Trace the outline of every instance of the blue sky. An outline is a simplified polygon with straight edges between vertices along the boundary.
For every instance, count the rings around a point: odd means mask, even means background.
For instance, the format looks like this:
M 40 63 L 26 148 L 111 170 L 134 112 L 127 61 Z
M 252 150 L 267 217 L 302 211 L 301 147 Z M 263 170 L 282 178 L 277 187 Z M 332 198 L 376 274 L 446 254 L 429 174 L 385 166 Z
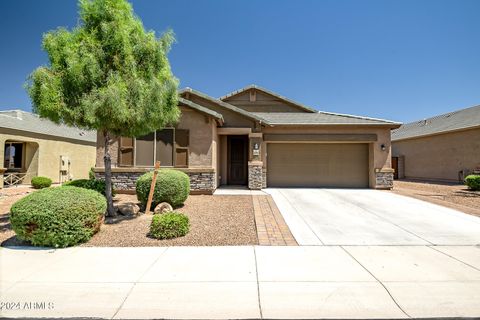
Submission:
M 169 55 L 174 73 L 181 80 L 181 87 L 188 86 L 217 97 L 244 86 L 254 83 L 320 110 L 378 117 L 407 122 L 474 105 L 480 103 L 480 1 L 458 0 L 400 0 L 350 0 L 255 0 L 231 1 L 209 0 L 173 1 L 133 0 L 135 13 L 143 20 L 145 27 L 160 33 L 168 27 L 175 31 L 178 41 Z M 73 27 L 78 19 L 76 1 L 62 0 L 23 1 L 1 0 L 0 5 L 0 109 L 22 109 L 30 111 L 31 105 L 23 86 L 25 79 L 34 68 L 49 61 L 41 48 L 42 33 L 60 26 Z

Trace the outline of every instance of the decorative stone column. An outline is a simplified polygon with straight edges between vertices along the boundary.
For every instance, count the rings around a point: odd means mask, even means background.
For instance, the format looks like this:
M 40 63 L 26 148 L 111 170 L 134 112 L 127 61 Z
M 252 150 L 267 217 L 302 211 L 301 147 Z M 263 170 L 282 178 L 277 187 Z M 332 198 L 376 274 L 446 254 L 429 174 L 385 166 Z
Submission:
M 249 161 L 248 166 L 248 185 L 249 189 L 254 190 L 261 190 L 263 186 L 263 162 L 261 161 Z
M 256 190 L 260 190 L 266 186 L 266 180 L 263 166 L 262 157 L 262 151 L 263 134 L 260 132 L 253 132 L 249 134 L 249 158 L 250 160 L 248 164 L 248 183 L 249 189 Z
M 375 171 L 375 188 L 378 189 L 389 189 L 393 188 L 394 173 L 394 169 L 390 168 L 376 168 Z

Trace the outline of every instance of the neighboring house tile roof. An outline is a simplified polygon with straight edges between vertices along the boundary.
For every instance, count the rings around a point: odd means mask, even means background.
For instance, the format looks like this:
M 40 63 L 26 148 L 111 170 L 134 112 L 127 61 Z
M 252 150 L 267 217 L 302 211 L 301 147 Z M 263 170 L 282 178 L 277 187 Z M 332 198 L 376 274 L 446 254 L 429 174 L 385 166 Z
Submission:
M 430 118 L 402 125 L 400 128 L 392 131 L 392 141 L 407 139 L 454 131 L 477 127 L 480 127 L 480 105 L 452 112 L 440 115 Z
M 0 111 L 0 128 L 4 128 L 47 135 L 56 137 L 60 137 L 75 140 L 90 142 L 96 142 L 96 131 L 90 131 L 64 125 L 58 125 L 49 120 L 40 118 L 38 115 L 20 110 L 9 110 L 5 111 Z
M 383 125 L 400 126 L 400 123 L 390 121 L 381 119 L 371 118 L 351 115 L 325 112 L 309 113 L 293 113 L 289 112 L 281 113 L 255 113 L 256 115 L 265 119 L 272 125 Z
M 258 117 L 254 114 L 250 112 L 244 110 L 235 106 L 220 100 L 212 97 L 206 94 L 188 87 L 185 88 L 180 90 L 179 94 L 191 93 L 198 96 L 202 98 L 210 101 L 220 106 L 221 107 L 228 109 L 244 116 L 251 119 L 262 122 L 266 121 L 262 118 Z
M 288 98 L 278 94 L 274 92 L 259 86 L 258 86 L 254 84 L 250 85 L 232 92 L 219 98 L 219 100 L 224 100 L 242 93 L 251 89 L 255 89 L 263 92 L 284 101 L 296 106 L 301 109 L 305 111 L 313 113 L 317 112 L 317 110 L 292 100 Z
M 181 104 L 183 104 L 203 113 L 211 116 L 223 123 L 224 120 L 222 115 L 219 113 L 215 111 L 197 104 L 189 100 L 179 97 L 178 100 Z

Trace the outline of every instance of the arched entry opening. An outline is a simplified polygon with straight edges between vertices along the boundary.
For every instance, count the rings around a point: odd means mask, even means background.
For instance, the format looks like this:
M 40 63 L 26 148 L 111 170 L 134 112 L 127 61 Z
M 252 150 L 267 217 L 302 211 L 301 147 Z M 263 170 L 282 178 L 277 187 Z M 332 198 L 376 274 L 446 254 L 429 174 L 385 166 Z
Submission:
M 5 140 L 3 151 L 4 155 L 3 167 L 5 171 L 3 179 L 4 185 L 6 187 L 21 184 L 30 183 L 31 178 L 38 175 L 38 153 L 39 145 L 35 142 L 12 140 Z

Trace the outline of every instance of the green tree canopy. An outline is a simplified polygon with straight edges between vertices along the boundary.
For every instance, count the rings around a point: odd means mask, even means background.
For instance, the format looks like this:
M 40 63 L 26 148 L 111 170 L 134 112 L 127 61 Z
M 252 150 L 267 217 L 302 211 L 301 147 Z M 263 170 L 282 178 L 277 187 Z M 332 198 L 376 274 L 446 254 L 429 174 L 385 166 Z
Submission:
M 153 31 L 146 32 L 140 19 L 134 15 L 131 5 L 126 0 L 80 0 L 80 24 L 71 31 L 62 28 L 46 33 L 43 38 L 43 47 L 49 58 L 49 65 L 37 68 L 31 75 L 27 88 L 33 104 L 34 112 L 55 122 L 90 129 L 106 131 L 114 135 L 135 136 L 146 134 L 176 121 L 180 115 L 177 106 L 177 81 L 173 76 L 166 56 L 174 39 L 173 33 L 169 30 L 158 40 Z
M 125 0 L 79 0 L 80 18 L 78 26 L 71 31 L 62 28 L 46 33 L 43 38 L 43 48 L 48 53 L 49 64 L 38 68 L 31 74 L 27 83 L 27 89 L 32 101 L 34 112 L 57 123 L 61 123 L 82 128 L 98 130 L 103 133 L 105 146 L 105 176 L 109 215 L 115 215 L 112 199 L 111 180 L 111 162 L 109 148 L 112 136 L 141 136 L 177 122 L 180 113 L 177 103 L 177 93 L 178 81 L 172 74 L 167 54 L 174 40 L 173 32 L 169 30 L 157 39 L 153 31 L 146 31 L 140 19 L 134 15 L 131 5 Z

